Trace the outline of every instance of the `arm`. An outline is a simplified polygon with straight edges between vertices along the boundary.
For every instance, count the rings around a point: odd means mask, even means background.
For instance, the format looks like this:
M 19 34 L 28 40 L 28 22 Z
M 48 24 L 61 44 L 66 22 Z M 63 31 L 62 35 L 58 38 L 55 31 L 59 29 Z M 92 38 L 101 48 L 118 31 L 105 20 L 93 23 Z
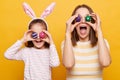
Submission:
M 71 37 L 66 33 L 66 38 L 64 43 L 63 52 L 63 64 L 67 69 L 68 67 L 68 69 L 73 67 L 75 63 L 75 61 L 72 47 Z
M 91 24 L 93 23 L 87 23 L 90 24 L 95 31 L 98 38 L 98 43 L 99 57 L 99 61 L 102 67 L 105 67 L 110 65 L 111 61 L 110 52 L 108 48 L 107 44 L 104 39 L 101 28 L 101 25 L 100 18 L 97 14 L 93 13 L 92 15 L 96 22 L 97 23 Z
M 50 65 L 51 67 L 55 67 L 59 66 L 60 63 L 58 55 L 56 48 L 54 44 L 51 44 L 50 47 Z
M 98 44 L 99 56 L 99 60 L 102 67 L 106 67 L 110 65 L 111 61 L 110 52 L 109 47 L 107 45 L 107 41 L 106 43 L 103 37 L 101 29 L 99 29 L 98 36 Z
M 4 55 L 7 59 L 21 60 L 22 60 L 22 56 L 23 50 L 18 50 L 21 48 L 22 44 L 23 43 L 19 40 L 9 48 L 7 50 Z
M 44 30 L 42 31 L 47 35 L 45 39 L 44 37 L 42 40 L 48 43 L 49 45 L 50 43 L 49 51 L 50 49 L 50 66 L 53 67 L 59 66 L 60 63 L 59 60 L 58 54 L 55 46 L 51 35 L 48 31 Z
M 74 24 L 72 24 L 72 21 L 79 15 L 75 15 L 73 16 L 67 21 L 66 26 L 66 32 L 64 45 L 63 50 L 63 65 L 67 68 L 69 69 L 73 67 L 75 63 L 75 59 L 73 51 L 73 50 L 72 46 L 73 48 L 71 38 L 71 34 L 76 26 L 80 23 L 78 22 L 77 22 Z
M 25 42 L 31 40 L 32 40 L 30 36 L 31 32 L 31 30 L 27 31 L 26 31 L 23 38 L 20 40 L 19 40 L 9 48 L 8 49 L 5 53 L 4 56 L 9 59 L 22 60 L 22 55 L 24 51 L 22 48 L 20 51 L 20 49 Z

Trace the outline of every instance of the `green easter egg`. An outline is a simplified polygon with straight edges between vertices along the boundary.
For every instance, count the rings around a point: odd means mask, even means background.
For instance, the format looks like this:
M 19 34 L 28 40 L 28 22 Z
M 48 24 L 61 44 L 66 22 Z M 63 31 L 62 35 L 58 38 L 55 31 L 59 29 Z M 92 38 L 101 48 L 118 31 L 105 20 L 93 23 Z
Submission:
M 85 19 L 86 21 L 90 22 L 91 20 L 91 16 L 86 16 Z

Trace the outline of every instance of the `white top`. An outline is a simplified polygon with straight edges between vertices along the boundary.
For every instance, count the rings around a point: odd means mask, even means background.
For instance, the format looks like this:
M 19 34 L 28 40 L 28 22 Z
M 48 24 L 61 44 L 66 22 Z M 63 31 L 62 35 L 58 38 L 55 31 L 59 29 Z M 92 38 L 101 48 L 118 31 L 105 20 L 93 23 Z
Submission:
M 25 64 L 24 75 L 24 80 L 51 80 L 51 67 L 55 67 L 59 65 L 60 64 L 58 55 L 54 44 L 51 44 L 49 49 L 37 49 L 33 47 L 31 48 L 26 47 L 21 49 L 20 49 L 22 45 L 22 42 L 19 40 L 9 48 L 8 49 L 5 53 L 5 57 L 9 59 L 19 60 L 23 60 Z

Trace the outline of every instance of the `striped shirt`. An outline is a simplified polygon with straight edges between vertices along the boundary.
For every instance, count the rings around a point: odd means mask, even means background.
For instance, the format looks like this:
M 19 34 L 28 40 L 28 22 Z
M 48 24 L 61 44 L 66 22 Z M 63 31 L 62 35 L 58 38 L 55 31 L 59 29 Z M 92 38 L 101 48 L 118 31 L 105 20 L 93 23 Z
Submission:
M 37 49 L 32 47 L 32 48 L 25 47 L 25 48 L 20 49 L 22 45 L 22 43 L 20 40 L 18 41 L 9 48 L 8 49 L 5 53 L 5 57 L 9 59 L 19 60 L 23 60 L 25 64 L 24 75 L 24 80 L 51 80 L 51 67 L 55 67 L 59 65 L 59 60 L 57 52 L 54 44 L 50 45 L 50 48 L 48 49 Z
M 99 63 L 98 56 L 98 45 L 97 45 L 93 47 L 91 45 L 90 41 L 84 42 L 82 42 L 78 41 L 76 46 L 74 47 L 73 48 L 74 55 L 75 57 L 75 64 L 71 70 L 67 70 L 67 80 L 102 80 L 102 69 Z

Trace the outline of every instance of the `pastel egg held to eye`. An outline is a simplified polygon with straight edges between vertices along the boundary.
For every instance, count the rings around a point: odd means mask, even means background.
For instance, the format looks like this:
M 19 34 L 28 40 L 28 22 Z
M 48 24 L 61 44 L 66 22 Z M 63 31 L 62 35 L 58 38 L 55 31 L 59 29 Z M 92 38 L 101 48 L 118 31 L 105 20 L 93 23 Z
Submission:
M 89 22 L 91 21 L 91 16 L 88 16 L 88 14 L 85 18 L 86 21 Z
M 38 37 L 37 33 L 35 32 L 34 31 L 31 35 L 32 38 L 35 39 Z
M 39 36 L 42 40 L 43 39 L 47 36 L 46 35 L 44 32 L 40 32 Z

